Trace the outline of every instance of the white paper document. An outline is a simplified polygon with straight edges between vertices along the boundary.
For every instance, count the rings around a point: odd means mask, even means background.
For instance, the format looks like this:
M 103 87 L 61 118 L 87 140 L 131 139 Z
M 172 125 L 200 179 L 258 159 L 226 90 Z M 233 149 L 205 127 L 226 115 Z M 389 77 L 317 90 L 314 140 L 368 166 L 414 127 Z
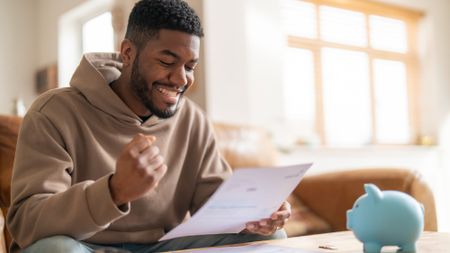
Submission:
M 232 246 L 212 248 L 202 249 L 198 249 L 183 251 L 183 253 L 314 253 L 318 251 L 312 251 L 293 248 L 275 245 L 261 244 L 255 244 L 257 245 L 236 246 Z
M 260 168 L 240 169 L 236 170 L 230 178 L 223 183 L 211 197 L 190 219 L 176 227 L 169 232 L 158 241 L 171 239 L 179 237 L 211 234 L 238 233 L 244 229 L 247 222 L 261 220 L 259 219 L 269 218 L 272 213 L 276 211 L 300 182 L 306 172 L 313 164 L 300 164 L 300 165 L 276 167 L 270 168 Z

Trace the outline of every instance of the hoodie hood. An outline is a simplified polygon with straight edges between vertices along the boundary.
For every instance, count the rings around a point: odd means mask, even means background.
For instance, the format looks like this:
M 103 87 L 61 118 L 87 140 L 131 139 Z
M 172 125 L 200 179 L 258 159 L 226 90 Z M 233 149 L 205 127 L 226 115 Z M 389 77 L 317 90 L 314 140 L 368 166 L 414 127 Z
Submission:
M 109 84 L 118 79 L 121 74 L 122 64 L 123 66 L 119 53 L 89 53 L 84 55 L 70 82 L 70 86 L 80 91 L 93 106 L 106 113 L 122 121 L 126 121 L 128 123 L 139 125 L 143 124 L 142 120 L 128 107 L 112 89 Z M 155 125 L 160 119 L 153 114 L 143 125 Z

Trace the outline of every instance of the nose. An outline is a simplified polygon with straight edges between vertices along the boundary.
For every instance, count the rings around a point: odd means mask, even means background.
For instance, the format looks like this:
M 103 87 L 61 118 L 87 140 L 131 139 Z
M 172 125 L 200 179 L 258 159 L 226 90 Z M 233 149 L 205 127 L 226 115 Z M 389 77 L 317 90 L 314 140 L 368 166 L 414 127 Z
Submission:
M 183 68 L 185 67 L 180 67 L 178 68 L 173 70 L 170 75 L 169 79 L 171 83 L 176 85 L 177 87 L 181 87 L 187 85 L 188 83 L 188 77 L 185 69 Z

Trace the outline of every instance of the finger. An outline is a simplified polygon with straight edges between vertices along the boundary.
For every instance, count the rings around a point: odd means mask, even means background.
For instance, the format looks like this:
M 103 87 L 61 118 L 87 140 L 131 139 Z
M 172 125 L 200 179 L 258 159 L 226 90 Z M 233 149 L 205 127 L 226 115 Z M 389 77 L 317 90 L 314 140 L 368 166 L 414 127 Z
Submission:
M 269 220 L 264 220 L 259 223 L 261 229 L 265 230 L 266 231 L 274 231 L 278 229 L 283 228 L 284 224 L 285 224 L 285 220 L 275 220 L 277 221 Z
M 152 187 L 157 187 L 159 183 L 165 174 L 167 170 L 167 167 L 164 163 L 163 165 L 156 169 L 151 169 L 150 166 L 147 169 L 145 176 L 144 174 L 143 176 Z
M 140 156 L 147 160 L 149 163 L 154 159 L 160 154 L 160 151 L 158 147 L 153 145 L 152 145 L 140 154 Z
M 156 136 L 152 135 L 147 135 L 145 136 L 151 143 L 152 145 L 156 140 Z
M 257 230 L 253 232 L 261 235 L 268 236 L 269 236 L 273 234 L 276 230 L 276 228 L 272 227 L 259 227 L 258 230 Z
M 158 184 L 160 180 L 161 182 L 161 180 L 165 174 L 167 170 L 167 166 L 164 164 L 163 165 L 158 168 L 158 169 L 154 171 L 153 178 L 155 185 L 156 187 Z
M 284 211 L 278 211 L 272 214 L 271 216 L 271 220 L 283 220 L 287 219 L 291 216 L 291 212 L 286 210 Z
M 250 222 L 246 224 L 246 229 L 250 232 L 255 233 L 259 228 L 259 223 L 257 222 Z
M 159 178 L 160 180 L 166 173 L 168 168 L 166 164 L 163 164 L 163 165 L 156 169 L 155 171 L 157 174 L 157 175 Z
M 277 220 L 273 222 L 273 226 L 278 229 L 279 229 L 283 228 L 287 221 L 287 219 L 283 220 Z
M 278 224 L 277 224 L 270 220 L 266 220 L 268 221 L 260 221 L 259 226 L 258 233 L 266 235 L 269 234 L 271 234 L 279 228 Z
M 289 202 L 285 201 L 284 201 L 278 210 L 279 211 L 277 211 L 271 215 L 271 218 L 272 220 L 283 219 L 283 220 L 289 218 L 291 214 L 291 206 Z
M 279 209 L 277 210 L 280 211 L 286 210 L 290 211 L 291 210 L 291 206 L 289 202 L 285 201 L 281 204 L 281 205 Z
M 271 227 L 273 223 L 273 220 L 269 219 L 263 219 L 259 221 L 259 225 L 262 227 Z
M 259 234 L 264 236 L 268 236 L 273 234 L 276 230 L 276 228 L 272 226 L 262 226 L 258 223 L 260 222 L 249 222 L 251 223 L 247 223 L 246 228 L 247 231 L 254 234 Z
M 155 170 L 160 167 L 164 164 L 164 160 L 162 156 L 161 155 L 157 155 L 157 156 L 150 160 L 149 162 L 149 166 L 153 167 L 154 171 Z
M 151 144 L 151 143 L 144 135 L 140 134 L 137 134 L 129 144 L 129 152 L 132 157 L 137 158 L 139 154 L 148 148 Z
M 137 158 L 137 162 L 136 167 L 142 169 L 148 169 L 150 173 L 150 168 L 151 166 L 151 171 L 159 167 L 163 164 L 163 157 L 157 154 L 159 152 L 156 147 L 152 146 L 147 149 L 142 153 L 139 154 Z
M 275 233 L 276 232 L 276 228 L 261 228 L 257 233 L 261 235 L 268 236 L 269 236 Z
M 161 156 L 159 156 L 152 161 L 152 162 L 147 165 L 146 169 L 148 174 L 156 176 L 157 174 L 161 174 L 163 171 L 165 174 L 165 170 L 162 170 L 162 166 L 165 165 L 163 160 Z

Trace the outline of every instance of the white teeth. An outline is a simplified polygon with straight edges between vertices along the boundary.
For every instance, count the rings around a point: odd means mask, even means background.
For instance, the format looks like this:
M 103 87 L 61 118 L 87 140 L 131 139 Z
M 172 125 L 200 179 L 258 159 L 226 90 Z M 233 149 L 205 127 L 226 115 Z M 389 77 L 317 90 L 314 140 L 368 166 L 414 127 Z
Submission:
M 162 88 L 163 87 L 157 87 L 157 90 L 164 95 L 172 97 L 176 97 L 178 95 L 178 91 L 174 91 Z

